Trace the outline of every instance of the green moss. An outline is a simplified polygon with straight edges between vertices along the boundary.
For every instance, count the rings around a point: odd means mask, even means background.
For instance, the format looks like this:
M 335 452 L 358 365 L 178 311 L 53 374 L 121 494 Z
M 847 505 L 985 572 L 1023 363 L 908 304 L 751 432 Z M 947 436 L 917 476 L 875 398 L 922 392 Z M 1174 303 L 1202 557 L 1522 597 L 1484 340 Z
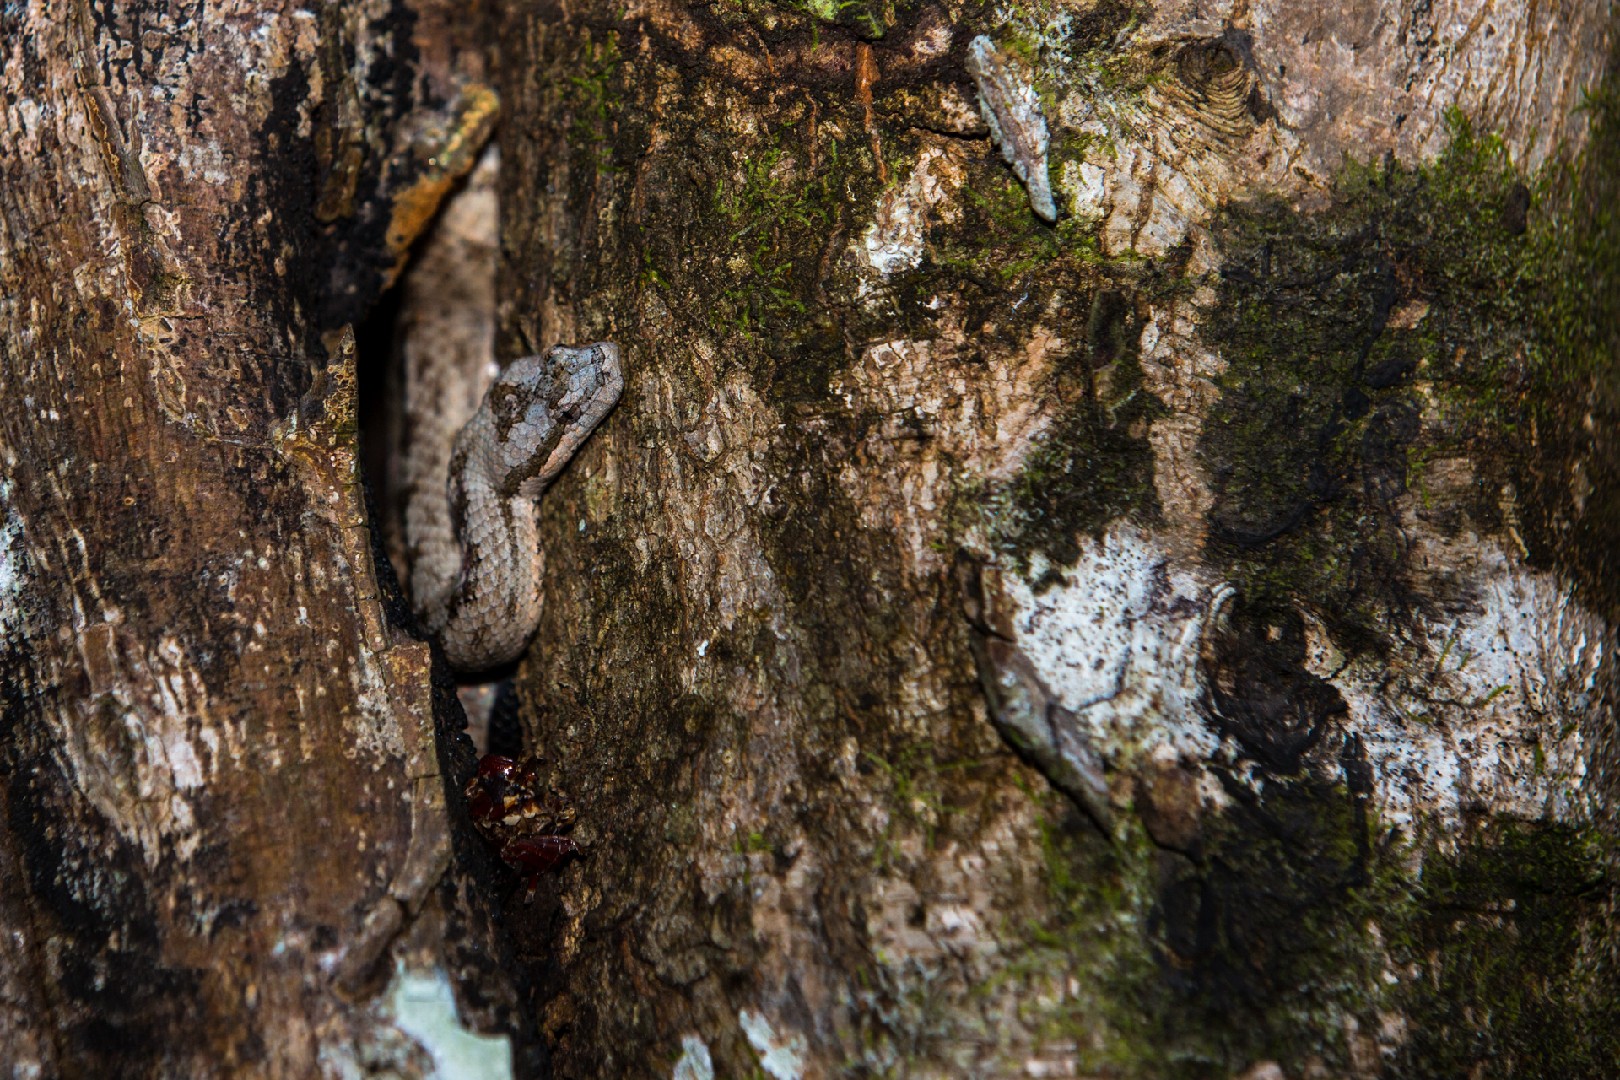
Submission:
M 883 869 L 896 859 L 902 832 L 921 832 L 925 848 L 932 851 L 937 831 L 964 808 L 951 804 L 949 793 L 964 773 L 981 769 L 987 762 L 977 759 L 939 760 L 937 748 L 930 744 L 903 743 L 883 756 L 869 752 L 863 755 L 864 766 L 883 778 L 884 797 L 891 809 L 884 832 L 874 843 L 871 856 L 874 868 Z
M 1620 188 L 1613 99 L 1596 97 L 1592 142 L 1583 159 L 1522 177 L 1499 142 L 1453 116 L 1450 144 L 1437 161 L 1419 168 L 1347 166 L 1324 209 L 1308 215 L 1266 199 L 1228 208 L 1216 231 L 1228 257 L 1205 333 L 1229 365 L 1201 447 L 1214 487 L 1210 544 L 1249 605 L 1266 610 L 1312 609 L 1348 648 L 1378 649 L 1425 602 L 1401 575 L 1408 559 L 1399 515 L 1417 510 L 1434 527 L 1463 527 L 1526 542 L 1533 555 L 1581 577 L 1595 597 L 1606 558 L 1595 539 L 1615 482 L 1594 449 L 1615 431 L 1616 269 L 1620 264 L 1613 214 Z M 1158 1075 L 1206 1075 L 1267 1057 L 1294 1066 L 1314 1055 L 1333 1068 L 1349 1067 L 1346 1020 L 1368 1033 L 1392 1012 L 1408 1025 L 1391 1076 L 1610 1076 L 1618 1045 L 1609 848 L 1592 829 L 1494 818 L 1407 838 L 1366 823 L 1355 797 L 1321 777 L 1319 764 L 1239 799 L 1206 827 L 1199 852 L 1162 880 L 1154 932 L 1171 991 L 1149 1004 L 1164 1047 L 1179 1063 Z M 1428 488 L 1421 470 L 1446 457 L 1467 457 L 1479 478 L 1474 490 Z M 1592 477 L 1584 511 L 1569 494 L 1572 462 Z
M 1064 974 L 1079 991 L 1047 1010 L 1046 1034 L 1078 1043 L 1082 1069 L 1121 1076 L 1163 1078 L 1229 1076 L 1269 1058 L 1293 1076 L 1312 1059 L 1339 1076 L 1352 1066 L 1347 1030 L 1375 1033 L 1385 1015 L 1404 1016 L 1407 1031 L 1387 1074 L 1396 1077 L 1607 1077 L 1620 1050 L 1620 995 L 1604 921 L 1613 902 L 1612 851 L 1593 830 L 1499 818 L 1478 820 L 1460 834 L 1409 838 L 1370 819 L 1363 796 L 1342 784 L 1307 776 L 1268 783 L 1259 794 L 1238 792 L 1227 810 L 1207 820 L 1197 850 L 1185 855 L 1158 850 L 1129 823 L 1112 847 L 1076 820 L 1050 819 L 1041 834 L 1052 916 L 1027 931 L 1029 954 L 1003 977 Z
M 1011 287 L 1034 271 L 1045 269 L 1061 261 L 1065 254 L 1056 231 L 1033 216 L 1026 189 L 995 160 L 984 175 L 974 177 L 963 187 L 965 227 L 952 230 L 929 249 L 925 268 L 968 279 L 992 274 L 995 284 Z
M 727 244 L 743 273 L 741 280 L 723 290 L 716 306 L 716 317 L 730 322 L 737 331 L 753 339 L 765 326 L 801 316 L 808 310 L 801 286 L 810 271 L 811 237 L 826 234 L 837 215 L 833 185 L 838 172 L 839 142 L 826 143 L 828 159 L 823 168 L 802 171 L 780 146 L 769 146 L 751 153 L 744 163 L 740 182 L 723 178 L 715 187 L 715 210 L 731 229 Z
M 1585 102 L 1592 121 L 1587 148 L 1578 163 L 1552 170 L 1538 188 L 1540 201 L 1558 210 L 1535 224 L 1537 241 L 1535 333 L 1520 416 L 1527 448 L 1516 468 L 1515 479 L 1528 547 L 1535 560 L 1558 567 L 1579 582 L 1589 602 L 1620 617 L 1620 576 L 1612 572 L 1612 550 L 1620 529 L 1620 369 L 1620 51 L 1615 52 L 1606 82 Z M 1510 366 L 1504 383 L 1510 393 L 1520 374 Z
M 1058 0 L 1022 0 L 1018 3 L 995 3 L 983 21 L 1000 49 L 1019 56 L 1032 65 L 1044 63 L 1064 64 L 1078 62 L 1114 68 L 1125 62 L 1116 43 L 1151 10 L 1150 6 L 1125 0 L 1101 0 L 1081 10 Z
M 1145 1078 L 1229 1076 L 1265 1058 L 1292 1065 L 1314 1056 L 1334 1066 L 1346 1062 L 1342 1016 L 1363 1014 L 1381 992 L 1375 943 L 1367 933 L 1370 833 L 1360 801 L 1341 786 L 1306 778 L 1268 784 L 1262 796 L 1244 795 L 1223 814 L 1209 818 L 1197 850 L 1186 855 L 1155 848 L 1137 824 L 1127 823 L 1112 847 L 1079 828 L 1050 829 L 1042 836 L 1054 916 L 1031 935 L 1032 952 L 1049 971 L 1066 971 L 1085 991 L 1053 1009 L 1048 1017 L 1050 1035 L 1074 1039 L 1082 1050 L 1082 1070 Z
M 773 33 L 809 31 L 813 45 L 819 42 L 822 25 L 844 28 L 858 38 L 875 41 L 882 39 L 897 22 L 911 13 L 917 5 L 888 0 L 719 0 L 712 8 L 723 21 L 747 21 Z
M 878 187 L 870 153 L 864 145 L 828 138 L 813 142 L 796 140 L 785 129 L 750 151 L 737 176 L 722 177 L 713 189 L 713 208 L 719 229 L 712 242 L 714 294 L 703 299 L 713 329 L 741 339 L 741 349 L 757 366 L 758 384 L 774 404 L 791 405 L 824 400 L 833 373 L 848 360 L 845 339 L 823 276 L 830 253 L 829 241 L 869 207 Z
M 1043 1038 L 1073 1041 L 1079 1049 L 1082 1071 L 1128 1076 L 1151 1076 L 1162 1061 L 1150 1032 L 1159 990 L 1157 966 L 1142 925 L 1151 906 L 1155 855 L 1150 843 L 1135 822 L 1125 822 L 1113 844 L 1102 840 L 1091 823 L 1062 798 L 1045 795 L 1040 837 L 1043 867 L 1053 911 L 1044 921 L 1024 927 L 1029 952 L 1004 970 L 1000 981 L 1067 984 L 1069 992 L 1061 995 L 1038 1017 Z
M 622 60 L 618 47 L 618 33 L 609 31 L 602 42 L 588 40 L 584 42 L 565 96 L 566 104 L 571 120 L 568 130 L 570 143 L 576 147 L 589 148 L 589 157 L 598 174 L 613 172 L 611 134 L 611 119 L 620 102 L 619 71 Z
M 1350 645 L 1373 646 L 1418 605 L 1404 575 L 1406 547 L 1397 502 L 1412 482 L 1414 461 L 1465 453 L 1479 466 L 1479 486 L 1459 509 L 1475 531 L 1502 531 L 1500 488 L 1535 469 L 1537 418 L 1569 395 L 1560 390 L 1614 355 L 1596 347 L 1593 335 L 1610 333 L 1588 285 L 1607 255 L 1583 251 L 1588 242 L 1565 235 L 1549 178 L 1528 185 L 1515 171 L 1502 144 L 1453 115 L 1451 142 L 1437 161 L 1420 168 L 1349 166 L 1340 174 L 1327 209 L 1303 215 L 1277 199 L 1230 206 L 1216 231 L 1228 258 L 1205 334 L 1229 364 L 1201 448 L 1213 482 L 1212 545 L 1242 589 L 1266 601 L 1297 602 L 1317 612 Z
M 1409 1034 L 1395 1065 L 1397 1076 L 1610 1078 L 1620 1055 L 1620 980 L 1616 976 L 1610 916 L 1613 904 L 1612 847 L 1589 829 L 1497 819 L 1477 823 L 1452 857 L 1430 857 L 1414 890 L 1407 920 L 1391 938 L 1395 969 L 1411 971 L 1391 997 L 1407 1016 Z

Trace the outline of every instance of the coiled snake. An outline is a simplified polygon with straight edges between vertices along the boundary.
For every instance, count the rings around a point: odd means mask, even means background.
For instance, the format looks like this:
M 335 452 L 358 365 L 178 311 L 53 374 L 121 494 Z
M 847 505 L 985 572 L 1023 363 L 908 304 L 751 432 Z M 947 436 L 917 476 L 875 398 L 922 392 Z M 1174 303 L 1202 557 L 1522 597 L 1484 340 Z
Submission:
M 481 671 L 516 659 L 533 635 L 540 616 L 540 578 L 544 562 L 539 544 L 538 499 L 620 397 L 623 385 L 618 347 L 599 342 L 579 347 L 555 346 L 542 356 L 527 356 L 512 362 L 494 380 L 477 411 L 456 436 L 440 507 L 421 508 L 412 517 L 409 540 L 412 551 L 411 589 L 416 609 L 442 644 L 450 664 L 463 671 Z M 432 499 L 436 485 L 424 485 L 413 498 Z

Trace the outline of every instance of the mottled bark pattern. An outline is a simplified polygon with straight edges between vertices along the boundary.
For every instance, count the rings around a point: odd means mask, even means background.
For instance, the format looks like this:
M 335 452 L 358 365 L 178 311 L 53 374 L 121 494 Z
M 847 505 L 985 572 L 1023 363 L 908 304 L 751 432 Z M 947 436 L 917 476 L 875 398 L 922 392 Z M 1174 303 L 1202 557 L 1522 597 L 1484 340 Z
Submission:
M 1602 926 L 1614 633 L 1570 559 L 1530 559 L 1509 477 L 1545 451 L 1515 438 L 1511 408 L 1471 412 L 1513 335 L 1561 341 L 1511 264 L 1593 206 L 1546 187 L 1512 211 L 1520 178 L 1586 176 L 1615 131 L 1578 104 L 1604 77 L 1611 17 L 1588 4 L 1363 5 L 1344 17 L 1292 5 L 660 3 L 511 6 L 503 42 L 503 351 L 600 336 L 625 349 L 623 402 L 550 496 L 546 616 L 518 683 L 553 786 L 578 807 L 585 859 L 566 870 L 542 1017 L 561 1075 L 962 1075 L 1297 1076 L 1552 1069 L 1587 1075 L 1612 1051 L 1612 985 L 1582 982 L 1614 945 Z M 1006 60 L 1000 107 L 1040 105 L 1058 222 L 1043 224 L 983 122 L 969 44 L 982 33 Z
M 560 1076 L 1606 1076 L 1620 1057 L 1614 887 L 1617 421 L 1620 116 L 1612 7 L 1582 0 L 1139 4 L 842 0 L 326 6 L 63 2 L 0 14 L 0 572 L 0 1066 L 19 1075 L 427 1075 L 454 1046 L 499 1076 L 512 1050 L 456 1022 L 517 1033 L 516 1073 L 544 1074 L 543 1032 Z M 526 888 L 465 834 L 469 749 L 449 738 L 451 686 L 380 581 L 357 468 L 353 334 L 496 122 L 470 43 L 493 13 L 504 117 L 499 356 L 601 338 L 624 349 L 625 395 L 542 507 L 544 621 L 516 682 L 543 785 L 576 812 L 580 854 L 497 927 L 481 913 Z
M 356 461 L 352 320 L 371 306 L 440 196 L 488 132 L 492 101 L 446 8 L 70 2 L 8 5 L 0 24 L 0 564 L 0 790 L 6 811 L 0 846 L 0 1071 L 19 1076 L 309 1076 L 375 1066 L 417 1076 L 432 1060 L 367 1000 L 390 972 L 382 951 L 438 880 L 448 852 L 427 650 L 380 599 Z

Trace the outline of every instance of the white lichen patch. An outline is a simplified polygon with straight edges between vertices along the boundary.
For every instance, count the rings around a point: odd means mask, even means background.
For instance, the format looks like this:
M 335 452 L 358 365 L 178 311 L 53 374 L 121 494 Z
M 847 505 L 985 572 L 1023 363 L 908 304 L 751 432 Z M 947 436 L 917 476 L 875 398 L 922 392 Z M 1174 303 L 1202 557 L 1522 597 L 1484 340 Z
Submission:
M 1107 212 L 1107 172 L 1102 166 L 1086 160 L 1071 160 L 1064 163 L 1059 186 L 1068 196 L 1070 212 L 1078 218 L 1090 221 L 1098 221 L 1105 217 Z
M 740 1026 L 759 1059 L 760 1068 L 774 1080 L 799 1080 L 804 1074 L 806 1055 L 805 1038 L 797 1033 L 785 1036 L 778 1034 L 763 1014 L 745 1008 L 739 1011 L 738 1017 Z
M 9 480 L 0 477 L 0 641 L 21 636 L 26 626 L 27 620 L 24 604 L 24 532 L 22 519 L 15 510 L 12 501 L 12 488 Z
M 467 1029 L 457 1015 L 453 991 L 446 974 L 438 968 L 427 971 L 408 970 L 402 963 L 397 969 L 386 1000 L 385 1015 L 395 1026 L 416 1041 L 432 1058 L 435 1072 L 431 1074 L 444 1080 L 508 1080 L 512 1075 L 512 1056 L 509 1040 L 503 1036 L 480 1035 Z
M 159 639 L 150 653 L 124 631 L 121 617 L 113 611 L 107 621 L 87 626 L 79 636 L 80 656 L 90 691 L 72 704 L 72 714 L 57 714 L 58 736 L 67 768 L 79 790 L 139 849 L 149 866 L 168 856 L 191 858 L 199 841 L 192 796 L 206 786 L 218 765 L 219 732 L 206 686 L 180 644 L 170 635 Z M 146 696 L 133 695 L 131 687 L 149 687 Z
M 671 1080 L 714 1080 L 714 1071 L 711 1054 L 705 1042 L 697 1035 L 685 1035 L 681 1040 L 682 1051 L 672 1070 Z
M 230 183 L 233 177 L 221 147 L 217 142 L 199 141 L 184 145 L 177 156 L 176 163 L 181 170 L 188 174 L 199 178 L 210 185 L 224 186 Z
M 350 666 L 349 677 L 354 696 L 367 721 L 354 726 L 358 737 L 351 745 L 351 756 L 368 756 L 380 763 L 399 759 L 405 755 L 405 738 L 401 728 L 394 698 L 397 691 L 384 664 L 377 662 L 370 650 L 359 650 Z
M 1485 811 L 1526 818 L 1580 818 L 1588 808 L 1584 788 L 1589 735 L 1606 704 L 1601 691 L 1613 661 L 1612 632 L 1551 575 L 1527 570 L 1498 549 L 1474 543 L 1424 541 L 1418 554 L 1467 572 L 1473 599 L 1447 618 L 1423 620 L 1420 640 L 1389 664 L 1341 663 L 1330 647 L 1318 646 L 1313 659 L 1316 672 L 1336 685 L 1350 706 L 1349 729 L 1360 736 L 1372 763 L 1380 812 L 1390 823 L 1405 824 L 1436 815 L 1448 821 L 1465 811 Z
M 1447 825 L 1469 811 L 1533 818 L 1581 819 L 1590 809 L 1584 787 L 1591 731 L 1601 720 L 1614 654 L 1613 631 L 1574 600 L 1569 588 L 1550 575 L 1528 570 L 1498 548 L 1470 540 L 1445 542 L 1419 537 L 1414 559 L 1445 567 L 1469 598 L 1440 618 L 1424 618 L 1414 638 L 1396 641 L 1390 658 L 1347 661 L 1319 621 L 1309 617 L 1306 671 L 1331 683 L 1346 704 L 1339 733 L 1357 740 L 1372 767 L 1374 805 L 1380 821 L 1393 825 Z M 1152 537 L 1120 524 L 1099 540 L 1084 539 L 1078 562 L 1055 570 L 1036 560 L 1027 579 L 1007 572 L 988 575 L 991 627 L 1024 658 L 1085 741 L 1107 763 L 1114 804 L 1124 805 L 1132 788 L 1124 775 L 1167 766 L 1189 770 L 1203 808 L 1224 801 L 1208 767 L 1225 762 L 1246 776 L 1246 754 L 1214 725 L 1201 652 L 1205 635 L 1234 595 L 1231 588 L 1183 567 Z
M 918 268 L 924 255 L 928 223 L 933 219 L 949 224 L 959 217 L 959 209 L 951 198 L 963 181 L 963 170 L 955 154 L 936 147 L 923 149 L 907 180 L 884 191 L 879 197 L 873 221 L 864 231 L 855 247 L 857 261 L 884 278 Z M 864 295 L 872 290 L 867 285 L 859 291 Z
M 1037 558 L 1028 578 L 1003 573 L 992 623 L 1032 665 L 1044 685 L 1073 716 L 1089 743 L 1114 767 L 1123 769 L 1147 754 L 1166 752 L 1187 762 L 1211 758 L 1220 743 L 1197 708 L 1203 691 L 1198 666 L 1202 633 L 1218 597 L 1215 585 L 1173 562 L 1152 537 L 1121 523 L 1099 540 L 1083 539 L 1081 557 L 1073 566 L 1051 570 Z

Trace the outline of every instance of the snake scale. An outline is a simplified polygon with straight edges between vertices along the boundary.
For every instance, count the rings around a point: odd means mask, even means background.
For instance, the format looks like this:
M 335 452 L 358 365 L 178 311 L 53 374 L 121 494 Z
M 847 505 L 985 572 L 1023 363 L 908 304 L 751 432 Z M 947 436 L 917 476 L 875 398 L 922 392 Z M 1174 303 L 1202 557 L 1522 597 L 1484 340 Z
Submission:
M 418 558 L 412 573 L 414 600 L 429 629 L 440 640 L 451 665 L 465 671 L 484 670 L 516 659 L 533 635 L 540 617 L 540 578 L 543 564 L 538 525 L 538 499 L 617 401 L 624 385 L 617 346 L 599 342 L 579 347 L 555 346 L 542 356 L 520 357 L 501 371 L 477 411 L 455 438 L 445 491 L 451 535 L 426 543 L 418 536 Z
M 406 427 L 401 464 L 404 545 L 412 604 L 456 670 L 478 673 L 519 657 L 536 630 L 541 610 L 540 584 L 544 563 L 538 529 L 538 499 L 617 401 L 624 387 L 618 347 L 608 342 L 553 347 L 542 355 L 518 358 L 497 372 L 493 363 L 494 287 L 496 253 L 495 164 L 491 153 L 474 173 L 466 191 L 452 200 L 407 285 L 404 406 Z

